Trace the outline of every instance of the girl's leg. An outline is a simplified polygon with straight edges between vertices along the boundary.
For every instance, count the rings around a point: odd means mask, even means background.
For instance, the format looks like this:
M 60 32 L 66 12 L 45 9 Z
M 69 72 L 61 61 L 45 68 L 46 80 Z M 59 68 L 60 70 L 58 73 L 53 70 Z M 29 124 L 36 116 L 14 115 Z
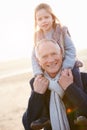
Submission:
M 78 66 L 77 68 L 76 65 L 75 65 L 72 71 L 74 78 L 74 80 L 76 84 L 79 88 L 83 89 L 83 84 L 82 83 L 80 71 Z

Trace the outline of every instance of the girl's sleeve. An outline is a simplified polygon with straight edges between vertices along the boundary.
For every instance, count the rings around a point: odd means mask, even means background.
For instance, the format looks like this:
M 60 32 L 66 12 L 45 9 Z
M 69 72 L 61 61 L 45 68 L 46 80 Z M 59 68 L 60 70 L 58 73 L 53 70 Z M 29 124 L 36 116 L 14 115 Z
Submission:
M 43 72 L 37 60 L 35 53 L 35 49 L 33 48 L 31 60 L 32 62 L 32 67 L 34 76 L 38 75 L 39 74 L 43 74 Z
M 64 36 L 64 50 L 65 54 L 64 55 L 64 59 L 62 69 L 69 68 L 73 69 L 72 68 L 74 67 L 76 59 L 76 51 L 73 41 L 72 41 L 70 36 L 67 34 Z

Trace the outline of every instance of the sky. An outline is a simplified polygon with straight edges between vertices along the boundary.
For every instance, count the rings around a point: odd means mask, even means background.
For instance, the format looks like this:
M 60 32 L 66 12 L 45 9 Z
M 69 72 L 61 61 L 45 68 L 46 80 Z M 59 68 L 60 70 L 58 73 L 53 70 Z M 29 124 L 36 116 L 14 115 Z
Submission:
M 72 40 L 74 43 L 77 51 L 85 49 L 87 49 L 87 32 L 86 34 L 87 28 L 87 14 L 86 16 L 87 9 L 86 4 L 86 0 L 31 0 L 33 1 L 25 0 L 3 0 L 1 1 L 0 2 L 0 62 L 3 61 L 12 60 L 22 58 L 30 58 L 31 56 L 33 46 L 33 42 L 34 24 L 34 10 L 36 6 L 38 4 L 43 2 L 49 4 L 52 8 L 57 17 L 59 18 L 62 24 L 67 26 L 70 32 L 72 39 Z

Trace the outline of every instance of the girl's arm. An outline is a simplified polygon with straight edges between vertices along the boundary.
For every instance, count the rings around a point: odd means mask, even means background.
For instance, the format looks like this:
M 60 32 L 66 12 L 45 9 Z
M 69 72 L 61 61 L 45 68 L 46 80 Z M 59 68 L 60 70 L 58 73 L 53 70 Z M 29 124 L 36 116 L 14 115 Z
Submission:
M 72 69 L 74 67 L 76 59 L 76 51 L 73 41 L 71 39 L 70 35 L 67 33 L 65 33 L 64 38 L 64 50 L 65 52 L 64 59 L 62 67 L 63 69 L 67 68 L 71 68 Z
M 35 53 L 35 49 L 33 49 L 32 56 L 32 60 L 31 58 L 32 64 L 32 65 L 34 76 L 41 74 L 43 74 L 43 72 L 37 60 Z

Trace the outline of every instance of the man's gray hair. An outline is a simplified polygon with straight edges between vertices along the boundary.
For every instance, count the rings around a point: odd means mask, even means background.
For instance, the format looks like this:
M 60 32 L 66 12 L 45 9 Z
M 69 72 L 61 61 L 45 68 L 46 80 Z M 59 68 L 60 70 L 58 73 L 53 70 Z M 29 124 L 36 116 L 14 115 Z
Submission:
M 35 53 L 37 58 L 38 58 L 39 56 L 38 56 L 38 49 L 40 45 L 47 42 L 51 42 L 57 45 L 57 46 L 59 46 L 60 49 L 61 50 L 61 52 L 63 52 L 61 46 L 55 40 L 52 39 L 42 39 L 42 40 L 40 40 L 39 42 L 37 42 L 36 46 L 35 46 Z M 62 54 L 63 54 L 63 53 Z

